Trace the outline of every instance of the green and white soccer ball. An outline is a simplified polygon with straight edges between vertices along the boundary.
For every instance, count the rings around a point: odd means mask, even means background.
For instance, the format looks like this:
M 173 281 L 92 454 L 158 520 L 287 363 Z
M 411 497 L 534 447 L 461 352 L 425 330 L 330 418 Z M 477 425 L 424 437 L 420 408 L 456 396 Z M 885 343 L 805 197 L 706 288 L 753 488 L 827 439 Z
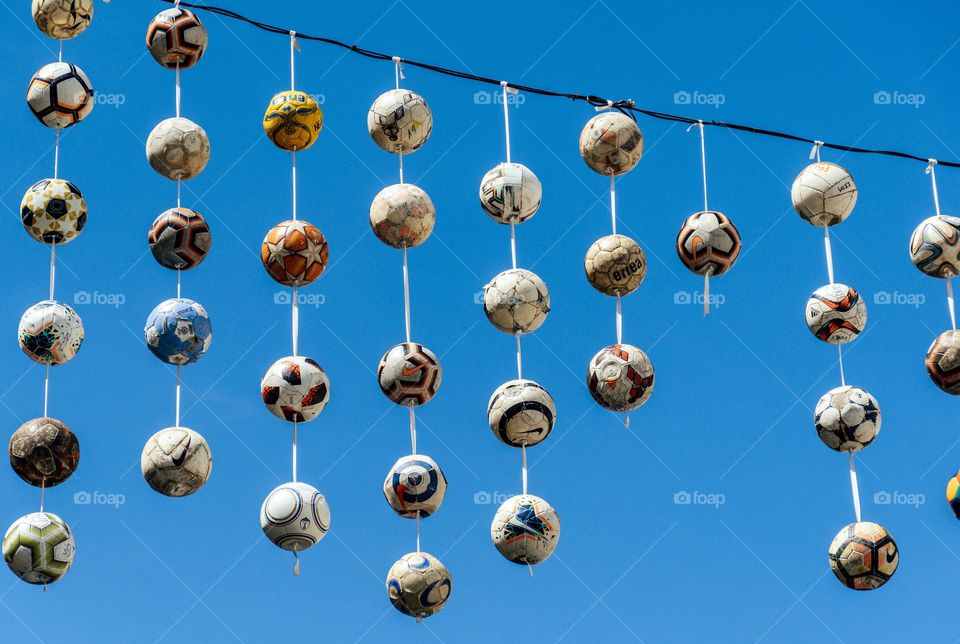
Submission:
M 639 287 L 646 275 L 647 265 L 645 254 L 637 242 L 630 238 L 619 234 L 613 234 L 598 239 L 589 247 L 584 260 L 585 275 L 593 287 L 604 294 L 613 296 L 629 294 Z
M 160 122 L 151 132 L 146 142 L 146 153 L 147 159 L 153 169 L 160 174 L 172 180 L 188 180 L 201 173 L 209 161 L 211 148 L 207 134 L 203 128 L 186 118 L 174 117 Z
M 496 549 L 509 561 L 523 565 L 534 565 L 546 560 L 553 552 L 558 542 L 560 534 L 560 524 L 558 515 L 551 505 L 541 498 L 533 495 L 525 494 L 511 497 L 500 506 L 491 524 L 491 536 Z
M 92 19 L 94 11 L 94 0 L 32 0 L 32 16 L 39 30 L 53 39 L 70 39 L 76 37 L 88 27 Z
M 533 446 L 541 442 L 551 433 L 556 421 L 556 409 L 554 401 L 548 392 L 539 384 L 531 380 L 520 379 L 507 381 L 496 389 L 489 400 L 487 413 L 489 426 L 497 438 L 511 447 Z
M 156 433 L 148 440 L 141 454 L 141 468 L 145 481 L 156 491 L 169 497 L 183 497 L 197 492 L 208 480 L 212 470 L 212 457 L 210 448 L 202 435 L 191 429 L 183 427 L 168 427 Z
M 303 482 L 288 482 L 277 487 L 267 496 L 262 505 L 260 515 L 261 528 L 268 539 L 280 548 L 290 551 L 301 552 L 311 547 L 324 538 L 329 530 L 331 517 L 330 510 L 325 498 L 315 487 Z
M 19 578 L 28 583 L 46 585 L 59 580 L 69 569 L 74 559 L 75 551 L 75 542 L 69 526 L 58 516 L 48 512 L 30 513 L 20 518 L 9 527 L 4 536 L 2 547 L 4 559 L 9 567 Z
M 413 184 L 402 183 L 388 186 L 377 194 L 370 207 L 369 219 L 372 230 L 383 243 L 395 248 L 412 248 L 425 242 L 434 229 L 436 214 L 434 204 L 427 193 Z
M 796 178 L 792 186 L 791 195 L 793 205 L 798 214 L 812 226 L 832 226 L 845 220 L 853 210 L 857 199 L 857 188 L 852 176 L 843 168 L 833 163 L 819 162 L 807 166 Z
M 448 570 L 440 560 L 427 552 L 417 552 L 407 554 L 393 564 L 387 575 L 386 584 L 389 599 L 397 610 L 407 615 L 421 619 L 432 615 L 440 611 L 448 601 L 452 590 L 452 578 Z
M 542 197 L 542 185 L 536 175 L 527 167 L 518 163 L 501 163 L 486 173 L 482 179 L 479 190 L 480 203 L 484 211 L 495 221 L 502 224 L 516 224 L 521 223 L 532 217 L 540 208 Z
M 879 433 L 881 426 L 881 413 L 878 402 L 869 392 L 857 387 L 846 385 L 830 390 L 819 399 L 814 414 L 815 428 L 820 439 L 830 448 L 842 452 L 853 452 L 861 450 L 872 442 Z
M 530 333 L 541 326 L 550 310 L 550 296 L 546 285 L 540 277 L 532 272 L 524 269 L 511 269 L 502 272 L 484 287 L 484 311 L 490 322 L 498 329 L 506 333 L 516 335 Z
M 421 148 L 430 136 L 433 125 L 432 113 L 425 100 L 417 93 L 404 89 L 394 89 L 381 94 L 374 102 L 369 110 L 367 120 L 368 130 L 375 143 L 384 150 L 396 154 L 409 154 Z
M 39 364 L 55 366 L 63 364 L 75 357 L 84 339 L 84 329 L 81 319 L 70 306 L 53 300 L 44 300 L 26 310 L 21 318 L 18 329 L 18 338 L 21 349 L 30 358 Z

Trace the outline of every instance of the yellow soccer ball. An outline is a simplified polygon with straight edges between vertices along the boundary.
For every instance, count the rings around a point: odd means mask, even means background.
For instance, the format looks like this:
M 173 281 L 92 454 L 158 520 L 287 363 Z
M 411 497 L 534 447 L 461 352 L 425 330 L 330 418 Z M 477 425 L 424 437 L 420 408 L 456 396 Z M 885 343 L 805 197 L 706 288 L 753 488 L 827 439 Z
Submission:
M 289 90 L 276 94 L 269 104 L 263 118 L 263 127 L 269 138 L 279 147 L 285 150 L 305 150 L 315 142 L 322 128 L 322 112 L 317 102 L 309 95 L 301 91 Z

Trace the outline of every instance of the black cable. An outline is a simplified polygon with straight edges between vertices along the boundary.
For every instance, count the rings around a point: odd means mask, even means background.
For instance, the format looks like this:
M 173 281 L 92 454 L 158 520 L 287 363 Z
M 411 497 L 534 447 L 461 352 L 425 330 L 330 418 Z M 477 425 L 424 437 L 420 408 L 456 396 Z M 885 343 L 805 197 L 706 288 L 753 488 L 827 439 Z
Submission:
M 744 125 L 713 120 L 702 120 L 636 107 L 631 100 L 610 101 L 599 96 L 560 92 L 531 86 L 510 83 L 509 87 L 527 93 L 551 97 L 563 97 L 572 100 L 585 102 L 595 107 L 608 106 L 634 118 L 637 113 L 656 119 L 688 124 L 700 124 L 805 143 L 816 144 L 816 140 L 787 133 Z M 292 30 L 271 25 L 248 18 L 231 10 L 219 7 L 189 2 L 178 2 L 174 0 L 161 0 L 167 3 L 204 11 L 246 23 L 267 32 L 289 36 Z M 403 64 L 449 76 L 497 86 L 502 85 L 500 80 L 409 59 L 402 59 Z M 883 155 L 928 163 L 931 158 L 904 152 L 864 148 L 826 142 L 819 142 L 822 147 L 851 153 Z M 295 31 L 297 39 L 326 43 L 372 59 L 393 61 L 393 56 L 328 38 L 310 35 Z M 937 166 L 960 168 L 960 162 L 937 160 Z

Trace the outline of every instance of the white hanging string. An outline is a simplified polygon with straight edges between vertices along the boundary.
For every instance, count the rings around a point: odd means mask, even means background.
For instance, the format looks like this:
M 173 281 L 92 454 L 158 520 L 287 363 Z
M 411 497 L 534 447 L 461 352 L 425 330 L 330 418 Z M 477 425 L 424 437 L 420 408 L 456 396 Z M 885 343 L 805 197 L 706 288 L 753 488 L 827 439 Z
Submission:
M 849 466 L 851 486 L 856 520 L 857 522 L 861 522 L 861 508 L 859 491 L 858 480 L 854 460 L 854 456 L 853 452 L 850 452 L 849 457 Z
M 612 231 L 613 234 L 617 234 L 616 198 L 615 183 L 615 176 L 611 171 L 610 178 L 610 193 L 611 209 Z
M 837 347 L 838 351 L 838 362 L 840 374 L 841 385 L 846 386 L 843 360 L 843 356 L 842 345 L 838 343 Z
M 516 228 L 515 223 L 511 222 L 510 226 L 511 240 L 511 253 L 512 265 L 513 269 L 517 269 L 517 253 L 516 232 Z
M 832 247 L 829 230 L 829 226 L 824 226 L 824 241 L 826 261 L 829 283 L 831 285 L 835 283 L 833 258 L 832 253 Z
M 517 90 L 509 87 L 507 81 L 501 81 L 503 110 L 504 116 L 505 141 L 506 145 L 506 162 L 511 164 L 511 148 L 510 135 L 509 112 L 509 106 L 508 95 L 511 93 L 517 93 Z
M 63 60 L 63 39 L 61 38 L 57 40 L 59 40 L 59 49 L 58 62 L 62 62 Z
M 299 50 L 299 44 L 296 39 L 296 32 L 292 30 L 289 32 L 290 38 L 290 79 L 291 91 L 296 91 L 295 80 L 295 51 Z
M 941 213 L 938 190 L 935 171 L 935 167 L 938 163 L 936 159 L 929 159 L 925 171 L 930 176 L 936 215 L 940 217 Z M 948 309 L 951 321 L 952 329 L 956 331 L 956 321 L 955 304 L 951 280 L 952 276 L 946 276 L 946 285 Z
M 520 334 L 515 334 L 516 354 L 517 371 L 518 375 L 518 379 L 522 379 L 522 356 Z
M 528 469 L 526 449 L 526 442 L 521 444 L 522 458 L 522 492 L 525 496 L 528 491 Z
M 956 331 L 956 321 L 955 304 L 951 280 L 952 280 L 952 276 L 947 276 L 946 280 L 947 300 L 952 329 Z
M 705 129 L 703 121 L 700 120 L 692 124 L 687 128 L 687 133 L 694 127 L 699 127 L 700 140 L 701 146 L 701 157 L 702 177 L 704 201 L 704 211 L 709 211 L 707 195 L 707 176 L 706 163 L 705 140 Z
M 421 553 L 421 538 L 420 521 L 421 519 L 420 512 L 418 509 L 416 516 L 416 549 L 417 553 Z
M 298 430 L 298 424 L 296 420 L 293 421 L 292 438 L 292 481 L 297 483 L 298 477 L 298 452 L 297 448 Z
M 411 343 L 411 313 L 410 296 L 409 273 L 407 251 L 406 245 L 403 246 L 403 263 L 402 267 L 403 277 L 404 299 L 405 330 L 407 343 Z
M 622 308 L 621 297 L 619 293 L 616 296 L 616 330 L 617 344 L 622 344 Z
M 45 481 L 46 477 L 43 477 L 41 481 L 40 510 L 41 514 L 44 510 L 45 490 Z
M 50 369 L 50 365 L 46 365 L 45 370 L 44 390 L 43 413 L 44 417 L 48 417 L 49 381 Z
M 59 156 L 60 146 L 61 128 L 57 127 L 55 130 L 55 143 L 54 166 L 54 179 L 59 179 Z
M 411 448 L 411 453 L 415 455 L 417 454 L 417 440 L 416 423 L 414 407 L 408 407 Z
M 175 427 L 180 427 L 181 409 L 181 365 L 177 365 L 176 374 L 175 403 Z

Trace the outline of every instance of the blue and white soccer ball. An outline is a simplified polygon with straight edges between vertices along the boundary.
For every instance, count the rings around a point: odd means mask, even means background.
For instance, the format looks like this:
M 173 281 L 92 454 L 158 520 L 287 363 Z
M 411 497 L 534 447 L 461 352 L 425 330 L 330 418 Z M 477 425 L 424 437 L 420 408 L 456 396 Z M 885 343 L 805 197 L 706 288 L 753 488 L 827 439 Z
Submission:
M 560 521 L 557 513 L 551 505 L 541 498 L 533 495 L 524 494 L 511 497 L 500 506 L 491 525 L 491 536 L 496 549 L 509 561 L 523 565 L 531 565 L 540 563 L 549 557 L 556 547 L 560 534 Z
M 446 478 L 437 463 L 430 457 L 420 454 L 403 456 L 395 463 L 387 474 L 383 487 L 386 500 L 399 516 L 406 518 L 426 517 L 436 512 L 444 498 L 447 486 Z
M 452 588 L 452 578 L 448 570 L 440 560 L 425 552 L 413 552 L 405 555 L 394 563 L 387 575 L 386 584 L 389 599 L 397 610 L 419 620 L 439 612 L 449 599 Z
M 147 346 L 158 359 L 171 364 L 184 365 L 195 362 L 209 349 L 212 339 L 212 326 L 209 316 L 204 307 L 192 300 L 184 298 L 171 298 L 159 304 L 149 315 L 144 331 Z
M 288 551 L 301 552 L 311 547 L 325 537 L 330 525 L 330 510 L 325 498 L 315 487 L 303 482 L 288 482 L 277 487 L 266 497 L 261 508 L 260 519 L 261 527 L 265 535 L 277 546 Z

